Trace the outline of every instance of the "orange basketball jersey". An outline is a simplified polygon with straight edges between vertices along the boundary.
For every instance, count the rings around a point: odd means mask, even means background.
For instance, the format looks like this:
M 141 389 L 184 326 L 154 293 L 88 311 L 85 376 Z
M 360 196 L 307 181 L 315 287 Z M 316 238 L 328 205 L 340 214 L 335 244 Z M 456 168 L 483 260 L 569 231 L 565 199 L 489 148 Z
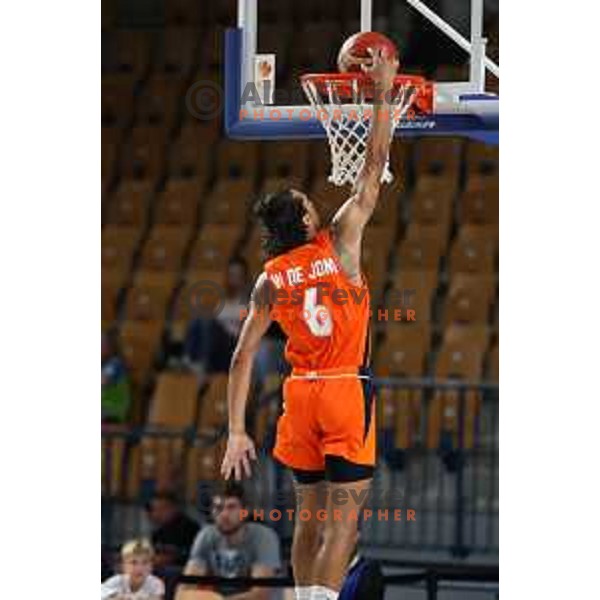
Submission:
M 265 274 L 274 286 L 270 296 L 271 304 L 271 317 L 278 322 L 288 338 L 286 349 L 286 360 L 295 368 L 318 370 L 346 367 L 368 366 L 370 349 L 369 328 L 370 304 L 368 288 L 364 285 L 353 285 L 343 271 L 328 230 L 323 229 L 309 242 L 265 263 Z

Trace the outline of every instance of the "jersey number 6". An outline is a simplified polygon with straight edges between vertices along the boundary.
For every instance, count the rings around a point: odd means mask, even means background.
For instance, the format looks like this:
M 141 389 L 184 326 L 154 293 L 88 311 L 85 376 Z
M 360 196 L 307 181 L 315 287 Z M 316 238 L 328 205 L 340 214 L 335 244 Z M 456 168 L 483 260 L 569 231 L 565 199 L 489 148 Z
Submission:
M 317 337 L 328 337 L 332 334 L 333 324 L 330 312 L 326 306 L 317 304 L 317 293 L 318 291 L 316 287 L 306 289 L 303 308 L 303 317 L 311 333 Z

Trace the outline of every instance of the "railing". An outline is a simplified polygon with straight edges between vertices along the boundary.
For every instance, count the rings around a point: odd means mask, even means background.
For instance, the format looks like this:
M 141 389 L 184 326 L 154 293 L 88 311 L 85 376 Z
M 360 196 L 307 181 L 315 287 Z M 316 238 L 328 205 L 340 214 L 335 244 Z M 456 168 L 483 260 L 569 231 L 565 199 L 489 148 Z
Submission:
M 444 597 L 453 600 L 462 600 L 497 599 L 499 572 L 498 566 L 474 565 L 465 566 L 451 565 L 426 564 L 411 568 L 402 573 L 384 573 L 383 582 L 387 598 L 404 597 L 405 593 L 398 590 L 408 588 L 422 592 L 417 595 L 411 594 L 410 598 L 421 598 L 428 600 L 438 600 L 439 592 L 444 591 Z M 293 589 L 294 583 L 291 576 L 286 577 L 230 578 L 226 581 L 228 586 L 237 587 L 242 591 L 250 586 L 259 586 L 264 588 Z M 222 578 L 210 576 L 188 576 L 180 575 L 174 578 L 174 587 L 178 584 L 185 584 L 209 586 L 217 586 L 223 583 Z
M 361 523 L 361 543 L 375 555 L 396 560 L 399 555 L 409 556 L 428 552 L 463 558 L 469 555 L 495 559 L 498 549 L 498 385 L 489 383 L 381 378 L 376 380 L 380 401 L 405 412 L 395 416 L 396 422 L 411 424 L 400 433 L 380 418 L 379 465 L 367 507 L 379 518 L 378 510 L 389 510 L 388 519 L 372 518 Z M 148 532 L 143 507 L 156 489 L 167 486 L 179 490 L 190 511 L 195 511 L 201 520 L 209 516 L 211 492 L 217 480 L 224 429 L 216 429 L 213 434 L 199 437 L 191 430 L 103 431 L 103 543 L 113 549 L 127 537 Z M 271 511 L 293 508 L 293 492 L 289 473 L 269 459 L 269 445 L 272 435 L 265 435 L 253 479 L 248 483 L 252 505 L 264 511 L 262 518 L 277 530 L 285 546 L 291 540 L 292 520 L 272 518 Z M 415 521 L 405 520 L 408 509 L 415 511 Z M 402 520 L 394 520 L 393 509 L 401 509 Z M 264 398 L 262 404 L 277 401 L 276 394 Z

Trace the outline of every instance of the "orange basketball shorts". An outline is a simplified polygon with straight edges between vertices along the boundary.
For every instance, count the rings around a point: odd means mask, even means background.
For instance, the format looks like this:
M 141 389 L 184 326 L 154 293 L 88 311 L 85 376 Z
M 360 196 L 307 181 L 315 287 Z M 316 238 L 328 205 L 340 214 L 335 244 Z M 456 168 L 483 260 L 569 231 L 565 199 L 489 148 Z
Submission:
M 325 454 L 341 457 L 355 464 L 374 467 L 376 458 L 376 439 L 375 404 L 371 381 L 359 377 L 349 369 L 337 370 L 321 370 L 316 375 L 296 369 L 283 385 L 283 414 L 279 417 L 273 455 L 278 461 L 291 468 L 308 471 L 323 471 L 325 467 Z

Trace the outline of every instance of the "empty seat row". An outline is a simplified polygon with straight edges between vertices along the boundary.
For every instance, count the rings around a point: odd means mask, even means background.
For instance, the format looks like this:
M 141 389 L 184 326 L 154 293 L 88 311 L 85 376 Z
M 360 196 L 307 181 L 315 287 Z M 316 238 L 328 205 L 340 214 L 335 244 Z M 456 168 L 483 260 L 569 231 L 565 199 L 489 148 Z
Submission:
M 485 356 L 493 336 L 491 329 L 487 324 L 458 324 L 454 323 L 447 326 L 444 330 L 442 342 L 435 358 L 434 372 L 436 376 L 441 378 L 458 376 L 474 381 L 482 377 L 485 364 Z M 432 330 L 430 321 L 417 321 L 416 323 L 404 326 L 389 323 L 385 332 L 385 340 L 378 349 L 375 363 L 377 373 L 388 376 L 409 376 L 420 377 L 426 374 L 426 362 L 432 349 Z
M 420 390 L 384 388 L 380 395 L 378 409 L 379 422 L 383 430 L 394 432 L 394 448 L 407 449 L 420 445 L 432 450 L 440 448 L 448 449 L 461 447 L 470 450 L 479 443 L 478 434 L 478 423 L 481 413 L 482 400 L 481 393 L 473 389 L 461 391 L 449 389 L 436 391 L 430 400 L 426 401 L 424 392 Z

